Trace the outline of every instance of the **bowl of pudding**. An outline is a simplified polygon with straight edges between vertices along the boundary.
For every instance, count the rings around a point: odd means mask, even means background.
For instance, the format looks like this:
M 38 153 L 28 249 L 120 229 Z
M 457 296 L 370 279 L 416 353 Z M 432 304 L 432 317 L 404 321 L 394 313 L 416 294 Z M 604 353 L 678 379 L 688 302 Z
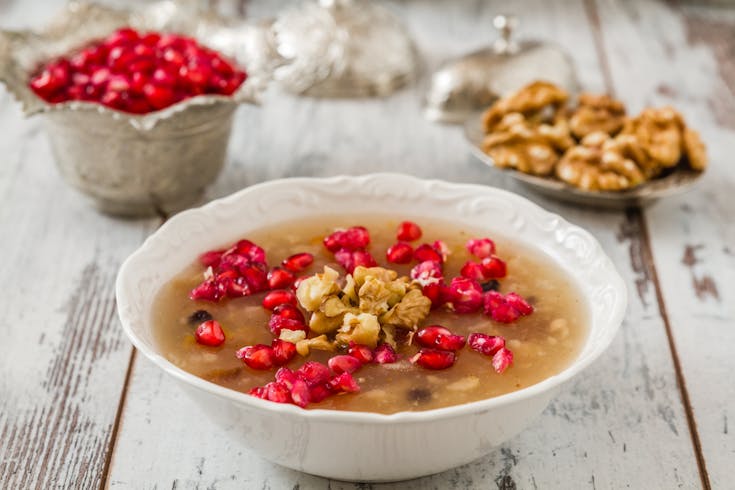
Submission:
M 375 174 L 360 177 L 298 178 L 266 182 L 174 217 L 158 230 L 121 266 L 116 291 L 121 323 L 135 347 L 178 382 L 204 412 L 264 458 L 293 469 L 342 481 L 396 481 L 436 473 L 479 458 L 532 423 L 564 383 L 580 373 L 608 347 L 624 317 L 627 296 L 623 280 L 591 234 L 517 195 L 495 188 L 428 180 L 397 174 Z

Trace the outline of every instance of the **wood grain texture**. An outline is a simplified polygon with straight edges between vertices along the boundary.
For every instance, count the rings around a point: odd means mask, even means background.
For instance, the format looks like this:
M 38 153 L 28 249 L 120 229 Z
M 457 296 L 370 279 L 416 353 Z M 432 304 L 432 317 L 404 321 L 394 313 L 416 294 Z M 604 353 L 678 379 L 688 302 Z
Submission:
M 420 93 L 409 89 L 384 100 L 360 101 L 331 101 L 296 98 L 272 90 L 261 109 L 245 108 L 238 116 L 231 148 L 232 159 L 223 176 L 209 192 L 209 197 L 218 197 L 260 181 L 291 175 L 359 174 L 384 170 L 401 171 L 421 176 L 502 186 L 523 194 L 594 233 L 620 269 L 630 289 L 630 308 L 621 332 L 605 356 L 558 395 L 543 415 L 526 431 L 475 463 L 438 475 L 400 484 L 363 486 L 330 481 L 290 471 L 263 461 L 221 432 L 154 366 L 141 357 L 135 362 L 107 483 L 114 488 L 467 488 L 695 488 L 701 482 L 658 301 L 641 220 L 633 214 L 592 212 L 552 202 L 529 193 L 516 183 L 491 172 L 469 156 L 459 128 L 430 124 L 420 117 Z M 489 42 L 492 16 L 500 10 L 500 4 L 477 1 L 441 2 L 416 0 L 390 3 L 407 22 L 430 71 L 444 59 Z M 583 84 L 591 90 L 604 90 L 605 82 L 591 25 L 582 2 L 555 3 L 538 1 L 523 4 L 523 34 L 554 39 L 573 53 Z M 250 15 L 270 15 L 284 3 L 249 2 Z
M 681 110 L 690 124 L 701 132 L 709 147 L 712 167 L 697 189 L 684 196 L 660 202 L 646 213 L 652 250 L 689 398 L 697 436 L 701 445 L 703 480 L 714 488 L 726 488 L 731 485 L 732 462 L 735 457 L 735 436 L 728 427 L 728 418 L 732 419 L 735 400 L 735 387 L 730 379 L 735 363 L 731 350 L 735 342 L 735 257 L 731 251 L 735 239 L 735 171 L 730 160 L 735 148 L 735 58 L 735 12 L 720 8 L 694 7 L 653 3 L 620 4 L 599 1 L 600 16 L 605 19 L 604 37 L 616 91 L 636 110 L 647 104 L 673 104 Z M 626 71 L 625 65 L 635 68 Z

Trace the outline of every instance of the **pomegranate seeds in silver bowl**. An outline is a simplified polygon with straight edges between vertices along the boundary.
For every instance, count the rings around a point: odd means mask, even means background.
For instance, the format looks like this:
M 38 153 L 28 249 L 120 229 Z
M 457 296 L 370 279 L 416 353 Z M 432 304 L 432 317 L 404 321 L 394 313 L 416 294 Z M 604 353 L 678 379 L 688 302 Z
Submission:
M 94 4 L 70 3 L 44 31 L 0 32 L 0 79 L 21 104 L 26 115 L 43 114 L 54 157 L 63 179 L 89 197 L 101 211 L 115 215 L 140 216 L 178 211 L 196 202 L 206 186 L 216 178 L 224 164 L 234 112 L 241 103 L 256 103 L 270 76 L 264 39 L 257 28 L 242 24 L 234 25 L 212 14 L 186 10 L 169 2 L 150 4 L 137 11 L 117 10 Z

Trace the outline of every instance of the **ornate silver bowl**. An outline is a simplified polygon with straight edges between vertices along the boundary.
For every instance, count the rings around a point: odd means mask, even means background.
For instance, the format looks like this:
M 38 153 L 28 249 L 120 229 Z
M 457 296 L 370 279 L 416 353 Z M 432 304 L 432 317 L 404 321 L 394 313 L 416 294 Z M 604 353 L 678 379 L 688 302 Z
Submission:
M 206 186 L 216 178 L 223 166 L 234 113 L 239 104 L 256 102 L 269 77 L 268 62 L 256 55 L 265 51 L 257 46 L 260 40 L 257 27 L 230 23 L 213 14 L 184 9 L 181 5 L 166 1 L 149 5 L 137 11 L 117 10 L 95 4 L 71 3 L 43 31 L 0 31 L 0 79 L 21 105 L 26 116 L 42 113 L 54 156 L 62 177 L 71 185 L 91 198 L 100 211 L 116 215 L 139 216 L 178 211 L 196 202 Z M 123 25 L 138 29 L 175 32 L 192 36 L 207 45 L 234 58 L 248 72 L 248 78 L 232 96 L 202 95 L 184 100 L 162 110 L 140 115 L 124 113 L 93 102 L 76 101 L 54 104 L 47 103 L 31 91 L 28 84 L 31 75 L 43 62 L 81 47 L 93 40 L 102 38 Z

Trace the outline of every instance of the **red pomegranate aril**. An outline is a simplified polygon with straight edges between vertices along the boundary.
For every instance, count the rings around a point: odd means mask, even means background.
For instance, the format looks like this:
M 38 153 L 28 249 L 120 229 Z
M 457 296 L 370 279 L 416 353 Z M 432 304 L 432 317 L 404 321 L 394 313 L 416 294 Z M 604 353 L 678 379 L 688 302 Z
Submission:
M 223 251 L 218 251 L 214 250 L 210 251 L 204 253 L 204 254 L 200 255 L 199 259 L 200 263 L 206 267 L 217 267 L 219 264 L 222 257 Z
M 386 260 L 391 263 L 400 264 L 405 264 L 410 263 L 413 257 L 413 248 L 410 244 L 403 242 L 399 242 L 387 248 L 386 255 Z
M 494 368 L 497 373 L 502 374 L 513 362 L 513 353 L 505 347 L 502 347 L 493 355 L 492 364 Z
M 190 299 L 195 300 L 202 300 L 216 302 L 220 300 L 226 293 L 226 288 L 212 280 L 208 280 L 203 282 L 192 290 L 189 295 Z
M 432 304 L 432 307 L 437 307 L 443 304 L 442 288 L 442 284 L 438 282 L 428 284 L 422 287 L 422 294 L 431 300 Z
M 309 391 L 310 399 L 312 403 L 319 403 L 333 394 L 331 390 L 324 384 L 320 384 L 309 387 Z
M 428 260 L 419 263 L 410 270 L 410 277 L 421 285 L 424 286 L 435 283 L 439 283 L 443 280 L 442 271 L 442 267 L 439 261 Z
M 312 400 L 311 396 L 311 392 L 307 383 L 300 379 L 296 379 L 290 391 L 290 395 L 293 403 L 298 406 L 302 408 L 306 407 Z
M 486 238 L 469 239 L 466 244 L 466 248 L 470 254 L 480 259 L 486 258 L 495 254 L 496 248 L 495 244 L 490 238 Z
M 351 355 L 338 355 L 328 359 L 328 367 L 336 374 L 340 374 L 344 372 L 351 373 L 356 372 L 362 365 L 362 361 Z
M 513 292 L 511 292 L 505 295 L 505 299 L 508 304 L 517 310 L 523 315 L 528 315 L 534 312 L 534 308 L 526 300 L 519 295 Z
M 237 277 L 227 281 L 227 296 L 232 298 L 243 297 L 252 294 L 251 289 L 244 277 Z
M 259 386 L 251 389 L 248 393 L 249 395 L 262 399 L 267 400 L 267 389 L 263 386 Z
M 276 365 L 283 365 L 290 361 L 296 354 L 296 347 L 293 343 L 278 339 L 274 339 L 271 346 L 273 354 L 273 363 Z
M 443 336 L 452 335 L 451 331 L 444 327 L 439 325 L 430 325 L 419 330 L 416 335 L 415 338 L 418 344 L 425 347 L 434 347 L 439 336 Z
M 302 271 L 308 267 L 313 263 L 314 259 L 313 255 L 309 253 L 299 253 L 289 257 L 282 262 L 282 266 L 288 270 L 294 273 L 298 273 Z
M 273 315 L 277 315 L 286 318 L 298 321 L 303 323 L 305 322 L 305 318 L 303 314 L 296 305 L 288 304 L 288 303 L 276 306 L 273 311 Z
M 354 265 L 353 269 L 359 266 L 366 267 L 373 267 L 377 266 L 377 263 L 373 257 L 369 252 L 362 250 L 357 250 L 353 252 L 353 257 Z
M 460 271 L 460 275 L 463 277 L 480 282 L 484 282 L 486 280 L 485 273 L 485 269 L 479 263 L 471 261 L 467 261 L 463 266 Z
M 243 347 L 236 352 L 236 356 L 244 362 L 250 368 L 258 370 L 266 370 L 273 367 L 275 359 L 273 349 L 269 346 L 261 344 Z
M 290 286 L 294 283 L 295 277 L 292 273 L 285 269 L 279 267 L 275 267 L 267 274 L 268 286 L 271 289 L 282 289 L 286 288 Z
M 305 276 L 301 276 L 295 279 L 291 287 L 293 289 L 292 290 L 296 291 L 301 283 L 301 282 L 310 277 L 312 277 L 311 275 L 307 275 Z
M 172 104 L 175 100 L 175 96 L 172 90 L 166 87 L 149 83 L 146 83 L 143 88 L 143 92 L 148 102 L 156 109 L 162 109 Z
M 360 388 L 356 381 L 351 374 L 347 372 L 343 372 L 329 380 L 327 384 L 327 387 L 334 391 L 349 393 L 359 392 Z
M 308 328 L 304 322 L 299 320 L 290 318 L 276 314 L 273 314 L 269 320 L 268 327 L 272 334 L 277 337 L 280 336 L 282 330 L 289 330 L 296 331 L 301 330 L 308 333 Z
M 370 242 L 370 236 L 368 230 L 360 225 L 343 230 L 338 230 L 324 238 L 323 242 L 325 246 L 329 251 L 334 253 L 341 249 L 352 251 L 366 248 Z
M 443 259 L 441 255 L 429 244 L 422 244 L 414 250 L 414 259 L 419 262 L 432 261 L 442 263 Z
M 294 292 L 286 289 L 281 289 L 279 290 L 275 290 L 267 293 L 262 302 L 262 306 L 268 310 L 272 310 L 279 305 L 288 304 L 295 306 L 299 303 Z
M 330 369 L 325 365 L 315 361 L 308 361 L 295 371 L 297 376 L 311 386 L 321 384 L 326 382 L 330 379 L 331 375 Z
M 440 370 L 448 368 L 452 366 L 456 359 L 455 353 L 451 351 L 440 350 L 436 349 L 424 348 L 411 358 L 411 362 L 427 369 Z
M 422 235 L 422 231 L 419 225 L 413 222 L 409 221 L 404 221 L 399 224 L 398 229 L 396 235 L 397 240 L 411 242 L 420 239 Z
M 373 355 L 375 362 L 379 364 L 390 364 L 396 362 L 398 359 L 398 355 L 390 344 L 384 343 L 375 348 Z
M 283 384 L 290 390 L 293 386 L 294 382 L 298 379 L 296 374 L 290 369 L 286 367 L 280 367 L 275 374 L 275 381 Z
M 373 351 L 366 345 L 358 344 L 351 342 L 348 350 L 348 354 L 358 359 L 361 363 L 366 364 L 372 362 L 374 357 Z
M 506 263 L 502 260 L 495 256 L 491 256 L 482 259 L 481 264 L 485 272 L 485 279 L 497 279 L 505 277 L 507 274 L 507 267 Z
M 435 343 L 435 347 L 442 350 L 457 351 L 461 349 L 466 343 L 466 339 L 464 336 L 453 334 L 449 335 L 440 335 Z
M 292 401 L 290 391 L 286 386 L 281 383 L 276 382 L 272 382 L 265 385 L 265 395 L 267 400 L 278 403 L 289 403 Z
M 195 331 L 195 338 L 198 343 L 209 346 L 218 346 L 225 342 L 225 335 L 219 323 L 215 320 L 209 320 L 200 324 Z
M 266 259 L 265 250 L 259 246 L 248 240 L 239 240 L 234 246 L 234 252 L 247 258 L 251 261 L 257 263 L 264 263 Z
M 267 275 L 266 269 L 264 264 L 252 263 L 240 271 L 241 273 L 249 285 L 252 292 L 255 293 L 266 290 L 268 286 Z
M 455 312 L 462 314 L 476 312 L 483 304 L 483 292 L 482 288 L 478 282 L 464 277 L 454 277 L 448 286 L 449 297 L 448 299 L 451 303 Z
M 490 356 L 494 355 L 497 351 L 505 346 L 505 339 L 500 336 L 493 336 L 481 333 L 470 333 L 468 337 L 468 345 L 474 350 L 482 354 Z
M 451 253 L 449 246 L 442 240 L 437 240 L 432 244 L 432 248 L 438 253 L 441 258 L 442 263 L 446 261 Z
M 335 254 L 335 259 L 348 273 L 352 273 L 356 267 L 360 266 L 367 267 L 373 267 L 378 264 L 369 252 L 362 250 L 356 250 L 352 251 L 347 249 L 340 249 Z

